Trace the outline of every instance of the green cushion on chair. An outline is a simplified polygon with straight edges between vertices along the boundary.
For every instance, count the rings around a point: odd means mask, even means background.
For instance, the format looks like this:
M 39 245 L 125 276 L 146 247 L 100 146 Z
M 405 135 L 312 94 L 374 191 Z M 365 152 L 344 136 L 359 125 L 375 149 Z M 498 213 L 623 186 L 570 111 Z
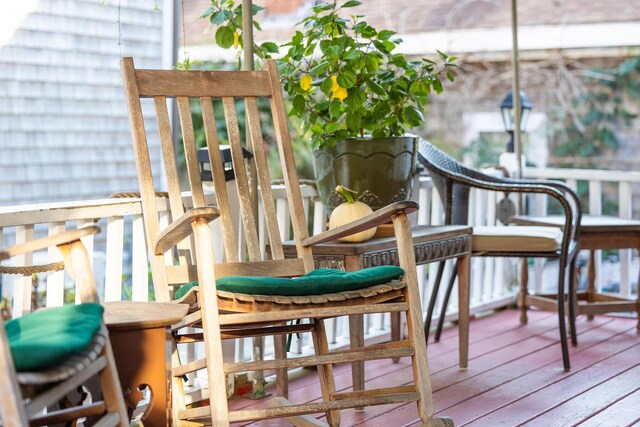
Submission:
M 253 276 L 229 276 L 215 280 L 217 290 L 236 293 L 266 295 L 291 296 L 302 296 L 328 294 L 344 291 L 350 291 L 388 282 L 398 278 L 404 274 L 404 270 L 396 266 L 377 266 L 353 272 L 345 272 L 340 270 L 323 268 L 315 270 L 302 276 L 294 278 L 261 277 Z M 178 299 L 185 295 L 192 287 L 197 286 L 197 282 L 191 282 L 181 287 L 175 294 L 175 298 Z
M 76 305 L 69 305 L 50 309 L 40 310 L 22 317 L 8 321 L 5 325 L 10 348 L 17 372 L 44 370 L 55 366 L 62 362 L 69 357 L 86 349 L 100 327 L 104 309 L 100 304 L 91 303 Z

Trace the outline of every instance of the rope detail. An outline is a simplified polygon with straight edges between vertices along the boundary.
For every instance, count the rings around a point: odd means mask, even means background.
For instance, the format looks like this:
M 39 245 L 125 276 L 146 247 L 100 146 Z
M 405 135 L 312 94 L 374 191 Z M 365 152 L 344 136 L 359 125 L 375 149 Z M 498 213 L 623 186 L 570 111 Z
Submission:
M 27 276 L 38 273 L 42 273 L 50 271 L 59 271 L 64 269 L 64 265 L 63 262 L 55 262 L 53 263 L 45 264 L 41 265 L 27 266 L 0 266 L 0 274 L 24 275 Z
M 110 195 L 109 198 L 140 198 L 141 196 L 140 192 L 118 192 Z M 157 197 L 164 198 L 168 198 L 169 196 L 168 192 L 155 192 L 155 196 Z

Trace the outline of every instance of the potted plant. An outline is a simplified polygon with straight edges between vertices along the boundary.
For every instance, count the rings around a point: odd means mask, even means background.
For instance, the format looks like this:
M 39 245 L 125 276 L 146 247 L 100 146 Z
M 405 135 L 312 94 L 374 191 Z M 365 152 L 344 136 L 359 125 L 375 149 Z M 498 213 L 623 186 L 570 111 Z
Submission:
M 409 196 L 416 163 L 417 137 L 405 134 L 409 130 L 424 123 L 423 113 L 432 92 L 442 93 L 441 77 L 454 78 L 452 71 L 455 58 L 438 51 L 439 63 L 429 59 L 411 60 L 394 51 L 401 42 L 393 31 L 375 29 L 365 21 L 363 15 L 349 15 L 350 9 L 361 4 L 358 0 L 316 2 L 308 15 L 297 24 L 297 30 L 291 40 L 279 46 L 279 70 L 284 88 L 291 102 L 291 114 L 299 117 L 314 153 L 314 169 L 321 197 L 330 210 L 345 200 L 334 190 L 338 184 L 352 189 L 358 193 L 358 199 L 375 209 Z M 216 42 L 223 47 L 238 46 L 240 26 L 239 9 L 231 0 L 212 0 L 213 7 L 206 14 L 217 27 Z M 255 50 L 260 57 L 277 51 L 272 44 L 263 44 Z

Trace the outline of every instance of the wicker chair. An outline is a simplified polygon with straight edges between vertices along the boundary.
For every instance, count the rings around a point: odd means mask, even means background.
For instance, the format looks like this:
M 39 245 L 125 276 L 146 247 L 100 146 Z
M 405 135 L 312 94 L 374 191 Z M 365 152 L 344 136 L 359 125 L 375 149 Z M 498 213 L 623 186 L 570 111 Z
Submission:
M 527 289 L 527 267 L 523 267 L 523 276 L 518 302 L 521 312 L 521 323 L 527 323 L 526 311 L 530 305 L 546 310 L 557 310 L 559 319 L 559 327 L 564 367 L 568 371 L 570 367 L 565 321 L 565 282 L 568 273 L 569 279 L 568 304 L 570 329 L 573 345 L 577 345 L 575 326 L 574 283 L 576 255 L 578 251 L 577 239 L 581 216 L 580 203 L 575 193 L 562 182 L 552 181 L 538 181 L 503 178 L 487 175 L 478 170 L 464 166 L 428 142 L 421 140 L 418 159 L 428 170 L 443 201 L 445 213 L 445 224 L 468 224 L 469 196 L 471 188 L 510 193 L 546 194 L 558 200 L 564 211 L 564 225 L 562 229 L 551 227 L 474 227 L 472 256 L 538 258 L 554 258 L 559 260 L 559 271 L 557 293 L 552 295 L 529 295 Z M 435 288 L 432 294 L 425 322 L 425 335 L 428 334 L 443 269 L 441 263 L 437 276 Z M 454 275 L 448 284 L 441 313 L 436 339 L 439 337 L 449 296 L 454 282 Z

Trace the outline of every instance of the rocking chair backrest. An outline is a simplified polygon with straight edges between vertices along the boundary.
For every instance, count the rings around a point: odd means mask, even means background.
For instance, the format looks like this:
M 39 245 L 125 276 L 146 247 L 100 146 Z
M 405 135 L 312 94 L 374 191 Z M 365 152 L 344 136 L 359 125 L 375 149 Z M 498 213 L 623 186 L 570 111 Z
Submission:
M 136 158 L 147 239 L 150 249 L 156 300 L 169 300 L 168 285 L 185 283 L 196 279 L 195 260 L 191 260 L 188 243 L 183 241 L 178 248 L 179 265 L 165 265 L 164 254 L 155 254 L 153 248 L 161 231 L 155 194 L 156 188 L 163 186 L 156 171 L 155 181 L 152 173 L 150 147 L 147 140 L 140 98 L 153 98 L 166 180 L 172 219 L 177 219 L 185 212 L 179 180 L 178 170 L 167 105 L 167 98 L 176 98 L 180 121 L 191 202 L 194 207 L 206 206 L 205 195 L 199 169 L 190 100 L 195 98 L 201 109 L 217 204 L 220 214 L 222 237 L 226 262 L 224 267 L 216 270 L 217 277 L 230 274 L 292 276 L 300 275 L 313 269 L 312 253 L 300 245 L 300 241 L 308 236 L 307 228 L 279 78 L 275 61 L 267 59 L 263 71 L 246 72 L 212 71 L 136 70 L 132 58 L 123 58 L 122 65 Z M 298 249 L 298 259 L 285 260 L 271 187 L 258 104 L 259 97 L 269 99 L 272 119 L 287 195 L 294 233 Z M 249 262 L 256 263 L 250 270 L 238 256 L 238 245 L 220 151 L 218 130 L 221 126 L 226 129 L 231 150 L 237 195 L 240 206 L 241 224 Z M 257 176 L 259 191 L 255 198 L 261 199 L 267 228 L 271 260 L 263 260 L 259 243 L 257 221 L 250 183 L 250 176 Z M 242 141 L 236 108 L 237 101 L 245 103 L 247 144 Z M 221 100 L 223 112 L 214 111 L 214 100 Z M 243 147 L 253 155 L 250 159 L 243 159 Z

